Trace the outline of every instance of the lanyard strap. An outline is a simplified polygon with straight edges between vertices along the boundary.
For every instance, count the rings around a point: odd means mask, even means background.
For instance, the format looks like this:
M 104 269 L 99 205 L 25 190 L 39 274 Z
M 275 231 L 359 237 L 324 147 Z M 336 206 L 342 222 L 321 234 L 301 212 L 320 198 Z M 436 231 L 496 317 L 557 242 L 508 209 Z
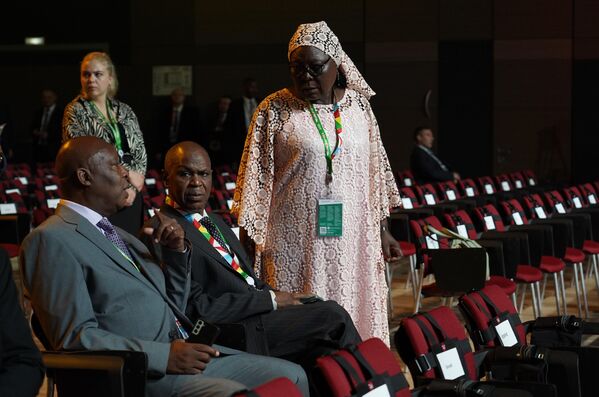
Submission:
M 333 112 L 335 123 L 336 140 L 335 147 L 331 150 L 329 141 L 326 132 L 323 127 L 319 116 L 313 104 L 310 103 L 309 108 L 310 113 L 319 133 L 323 143 L 327 165 L 327 173 L 332 176 L 333 172 L 332 161 L 341 151 L 342 141 L 341 135 L 342 131 L 342 126 L 340 114 L 339 103 L 335 101 Z
M 93 101 L 90 102 L 95 110 L 100 116 L 104 122 L 108 125 L 114 136 L 115 141 L 115 145 L 117 149 L 117 151 L 122 152 L 122 144 L 120 131 L 119 131 L 117 122 L 114 118 L 110 110 L 108 99 L 106 102 L 106 109 L 108 116 L 108 120 L 104 115 L 99 109 Z

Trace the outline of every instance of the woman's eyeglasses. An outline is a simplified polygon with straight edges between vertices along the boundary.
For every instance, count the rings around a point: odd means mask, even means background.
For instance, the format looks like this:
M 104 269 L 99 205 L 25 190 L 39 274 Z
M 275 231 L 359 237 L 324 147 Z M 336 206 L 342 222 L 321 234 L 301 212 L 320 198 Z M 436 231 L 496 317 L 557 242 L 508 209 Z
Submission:
M 315 64 L 311 65 L 290 63 L 289 65 L 291 73 L 296 76 L 302 76 L 307 72 L 313 77 L 318 77 L 323 73 L 326 66 L 331 58 L 329 57 L 324 63 L 320 64 Z

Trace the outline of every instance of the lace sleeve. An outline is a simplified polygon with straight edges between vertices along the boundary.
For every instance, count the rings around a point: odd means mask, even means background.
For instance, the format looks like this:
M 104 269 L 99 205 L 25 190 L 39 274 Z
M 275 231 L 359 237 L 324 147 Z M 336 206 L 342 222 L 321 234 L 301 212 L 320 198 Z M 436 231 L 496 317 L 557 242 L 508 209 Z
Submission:
M 246 230 L 248 235 L 255 243 L 258 249 L 264 245 L 269 215 L 273 185 L 274 169 L 274 150 L 273 146 L 274 134 L 269 127 L 269 120 L 274 117 L 274 112 L 267 98 L 258 108 L 251 122 L 245 144 L 237 179 L 237 186 L 234 196 L 234 201 L 231 211 L 238 217 L 238 224 Z
M 85 113 L 81 104 L 75 100 L 68 104 L 65 109 L 64 112 L 62 124 L 62 141 L 64 142 L 75 137 L 87 135 L 83 120 L 87 118 L 84 113 Z
M 401 202 L 399 193 L 388 158 L 381 139 L 379 125 L 369 104 L 366 107 L 370 123 L 370 150 L 371 156 L 370 160 L 372 177 L 371 180 L 371 196 L 373 200 L 373 206 L 380 211 L 379 216 L 381 220 L 389 216 L 390 208 L 399 207 Z
M 119 113 L 119 121 L 123 126 L 125 130 L 130 148 L 131 153 L 133 160 L 130 166 L 131 169 L 143 175 L 145 175 L 147 168 L 147 155 L 145 147 L 143 135 L 137 118 L 131 107 L 120 101 L 120 105 L 122 108 L 122 115 Z

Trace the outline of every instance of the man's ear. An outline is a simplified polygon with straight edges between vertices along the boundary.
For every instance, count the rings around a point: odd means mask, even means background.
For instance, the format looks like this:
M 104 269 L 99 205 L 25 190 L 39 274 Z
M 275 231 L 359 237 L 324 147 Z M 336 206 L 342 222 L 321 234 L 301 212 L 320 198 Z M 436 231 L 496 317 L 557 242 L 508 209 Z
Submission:
M 76 176 L 79 183 L 84 186 L 90 186 L 93 180 L 93 177 L 89 169 L 85 168 L 78 168 L 76 171 Z

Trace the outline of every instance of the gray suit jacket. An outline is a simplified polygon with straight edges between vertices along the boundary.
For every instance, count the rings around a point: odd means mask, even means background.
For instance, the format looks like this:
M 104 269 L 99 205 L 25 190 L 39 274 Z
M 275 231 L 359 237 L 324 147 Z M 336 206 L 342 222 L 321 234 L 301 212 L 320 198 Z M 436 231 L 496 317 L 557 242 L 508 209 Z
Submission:
M 185 326 L 190 324 L 184 314 L 189 292 L 189 255 L 164 249 L 162 258 L 168 265 L 165 273 L 143 244 L 135 237 L 117 228 L 120 235 L 128 246 L 140 272 L 119 252 L 99 230 L 79 214 L 67 207 L 59 206 L 55 214 L 30 233 L 22 244 L 20 258 L 25 290 L 31 301 L 46 336 L 54 349 L 117 350 L 143 351 L 147 353 L 149 375 L 163 376 L 166 371 L 171 341 L 176 335 L 175 314 Z M 153 384 L 166 392 L 172 384 L 173 376 L 167 376 Z M 174 291 L 178 291 L 177 295 L 167 296 L 167 285 Z

